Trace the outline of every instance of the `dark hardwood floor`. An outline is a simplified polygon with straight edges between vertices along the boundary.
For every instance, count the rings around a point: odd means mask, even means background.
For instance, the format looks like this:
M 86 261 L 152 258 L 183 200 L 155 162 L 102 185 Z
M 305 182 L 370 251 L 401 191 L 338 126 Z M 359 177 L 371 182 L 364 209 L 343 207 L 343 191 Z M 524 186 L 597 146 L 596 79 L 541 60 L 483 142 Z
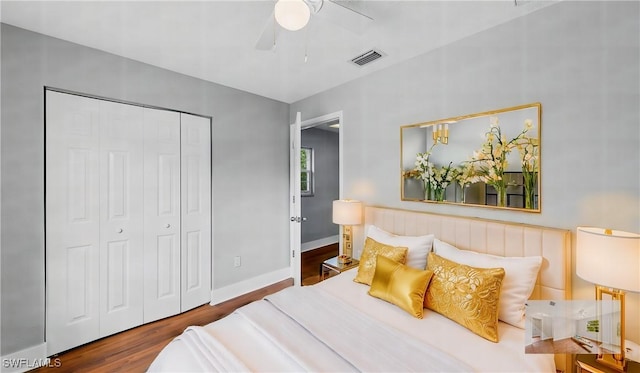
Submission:
M 525 346 L 525 353 L 556 353 L 579 354 L 596 354 L 601 352 L 607 354 L 611 354 L 614 352 L 601 347 L 600 348 L 601 342 L 589 339 L 591 345 L 586 345 L 578 342 L 572 338 L 566 338 L 558 340 L 550 339 L 542 340 L 538 337 L 532 339 L 533 340 L 531 344 Z
M 162 349 L 174 338 L 183 332 L 190 325 L 205 325 L 232 313 L 235 309 L 292 285 L 294 280 L 289 279 L 241 296 L 215 306 L 205 305 L 196 308 L 185 313 L 140 326 L 69 350 L 51 358 L 50 367 L 43 367 L 31 371 L 33 372 L 144 372 Z M 308 280 L 305 284 L 309 285 L 318 282 L 321 262 L 338 254 L 338 244 L 328 246 L 304 252 L 301 257 L 301 278 Z
M 31 372 L 145 372 L 153 360 L 165 345 L 191 325 L 205 325 L 232 313 L 235 309 L 292 285 L 294 280 L 289 279 L 238 297 L 215 306 L 205 305 L 196 308 L 185 313 L 147 324 L 83 345 L 60 354 L 51 358 L 50 367 L 42 367 Z

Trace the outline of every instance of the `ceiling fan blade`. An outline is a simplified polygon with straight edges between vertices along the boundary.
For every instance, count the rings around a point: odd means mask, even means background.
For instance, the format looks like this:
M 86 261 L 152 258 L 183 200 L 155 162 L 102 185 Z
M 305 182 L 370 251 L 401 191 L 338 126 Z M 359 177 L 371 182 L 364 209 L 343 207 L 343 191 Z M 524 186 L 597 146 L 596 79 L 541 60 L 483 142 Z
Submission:
M 360 35 L 364 33 L 369 25 L 373 22 L 373 19 L 361 13 L 333 1 L 325 0 L 320 11 L 316 15 L 322 19 Z
M 280 28 L 276 23 L 273 11 L 267 21 L 262 33 L 259 38 L 256 44 L 255 48 L 259 50 L 271 50 L 275 48 L 275 44 L 277 39 L 280 32 Z

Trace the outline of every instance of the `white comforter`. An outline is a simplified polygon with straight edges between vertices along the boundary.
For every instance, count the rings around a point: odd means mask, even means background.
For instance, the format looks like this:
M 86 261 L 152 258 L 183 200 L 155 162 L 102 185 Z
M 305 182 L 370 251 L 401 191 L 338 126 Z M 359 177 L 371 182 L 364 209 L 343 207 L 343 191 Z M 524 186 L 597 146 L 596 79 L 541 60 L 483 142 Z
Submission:
M 525 330 L 500 322 L 498 326 L 499 343 L 495 343 L 480 337 L 458 324 L 430 310 L 425 309 L 424 319 L 416 319 L 398 307 L 368 295 L 368 286 L 352 282 L 357 271 L 351 270 L 314 286 L 350 304 L 360 312 L 369 316 L 425 343 L 432 344 L 472 366 L 474 371 L 481 372 L 555 372 L 554 356 L 550 354 L 525 354 L 524 342 L 525 338 Z
M 500 343 L 489 342 L 435 313 L 427 311 L 423 320 L 416 319 L 393 305 L 367 295 L 368 287 L 353 282 L 353 270 L 311 287 L 289 288 L 241 308 L 229 316 L 204 327 L 191 327 L 167 346 L 148 369 L 153 372 L 234 371 L 386 371 L 454 372 L 465 371 L 554 372 L 553 355 L 524 355 L 524 331 L 505 324 L 500 326 Z

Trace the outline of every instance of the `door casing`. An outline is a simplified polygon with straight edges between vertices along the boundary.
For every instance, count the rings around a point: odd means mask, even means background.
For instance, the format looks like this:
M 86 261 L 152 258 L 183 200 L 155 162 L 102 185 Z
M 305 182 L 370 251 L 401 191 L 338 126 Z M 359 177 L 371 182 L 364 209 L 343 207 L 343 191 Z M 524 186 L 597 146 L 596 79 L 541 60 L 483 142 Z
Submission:
M 343 189 L 343 174 L 344 134 L 343 129 L 344 127 L 343 110 L 305 120 L 300 122 L 300 126 L 297 130 L 298 142 L 298 149 L 292 149 L 291 157 L 293 157 L 293 151 L 297 151 L 297 163 L 298 169 L 297 174 L 292 168 L 295 166 L 291 162 L 290 172 L 292 181 L 290 183 L 293 189 L 293 179 L 297 178 L 297 191 L 298 189 L 297 201 L 301 201 L 299 192 L 300 188 L 300 172 L 299 168 L 300 138 L 300 134 L 302 130 L 314 127 L 324 123 L 337 120 L 339 125 L 339 194 L 339 198 L 344 198 Z M 294 233 L 294 228 L 291 229 L 291 244 L 290 248 L 291 256 L 291 270 L 295 285 L 301 285 L 301 257 L 300 228 L 298 223 L 298 231 Z M 293 210 L 290 209 L 292 213 L 290 216 L 300 216 L 300 207 L 298 203 L 297 215 L 293 215 Z M 295 136 L 293 132 L 295 123 L 291 123 L 292 132 L 291 137 Z M 342 241 L 339 244 L 341 250 Z M 294 198 L 291 194 L 290 198 Z

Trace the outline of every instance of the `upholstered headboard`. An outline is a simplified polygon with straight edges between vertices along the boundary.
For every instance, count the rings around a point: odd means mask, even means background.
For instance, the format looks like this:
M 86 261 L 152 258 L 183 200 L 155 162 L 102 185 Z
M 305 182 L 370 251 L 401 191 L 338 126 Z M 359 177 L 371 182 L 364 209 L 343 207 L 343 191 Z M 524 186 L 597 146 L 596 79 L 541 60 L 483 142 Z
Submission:
M 531 299 L 571 299 L 571 232 L 566 230 L 505 222 L 411 211 L 379 207 L 366 206 L 364 230 L 357 232 L 354 256 L 359 257 L 365 232 L 369 225 L 373 225 L 395 234 L 404 235 L 417 235 L 434 234 L 436 238 L 462 249 L 502 256 L 543 256 L 543 261 L 538 280 Z
M 354 256 L 359 257 L 363 244 L 366 231 L 371 224 L 392 233 L 402 235 L 419 235 L 434 234 L 436 238 L 462 249 L 502 256 L 543 256 L 543 262 L 534 291 L 530 299 L 571 299 L 571 232 L 566 230 L 483 219 L 444 215 L 388 208 L 366 206 L 365 211 L 365 224 L 354 230 Z M 556 355 L 556 364 L 559 369 L 566 370 L 569 366 L 569 362 L 564 355 Z

